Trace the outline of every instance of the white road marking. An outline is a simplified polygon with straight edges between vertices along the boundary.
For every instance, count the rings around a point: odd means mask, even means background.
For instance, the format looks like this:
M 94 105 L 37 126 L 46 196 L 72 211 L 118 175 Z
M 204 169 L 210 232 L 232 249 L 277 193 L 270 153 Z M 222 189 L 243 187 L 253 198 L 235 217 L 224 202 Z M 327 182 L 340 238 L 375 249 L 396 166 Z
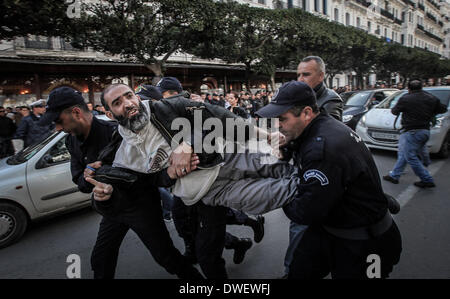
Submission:
M 409 201 L 420 189 L 420 188 L 413 185 L 410 185 L 410 186 L 400 193 L 397 199 L 401 207 L 405 206 Z M 445 161 L 439 161 L 439 162 L 431 164 L 429 168 L 429 173 L 430 171 L 431 176 L 434 176 L 440 169 L 445 163 Z

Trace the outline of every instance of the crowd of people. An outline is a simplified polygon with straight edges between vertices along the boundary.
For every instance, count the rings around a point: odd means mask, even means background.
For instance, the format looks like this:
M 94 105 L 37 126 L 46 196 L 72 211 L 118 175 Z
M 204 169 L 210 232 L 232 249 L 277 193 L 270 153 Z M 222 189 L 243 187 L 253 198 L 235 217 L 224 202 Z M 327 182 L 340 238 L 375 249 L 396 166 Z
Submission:
M 44 129 L 33 136 L 54 130 L 67 132 L 66 146 L 70 153 L 72 179 L 81 192 L 91 193 L 93 206 L 102 216 L 91 259 L 94 278 L 114 278 L 120 246 L 128 230 L 133 230 L 143 242 L 158 264 L 181 279 L 227 279 L 228 275 L 222 254 L 224 249 L 234 249 L 233 261 L 240 264 L 253 244 L 249 238 L 238 238 L 226 232 L 226 225 L 244 225 L 252 228 L 255 242 L 259 243 L 264 236 L 264 213 L 281 207 L 290 220 L 289 241 L 284 263 L 286 279 L 322 278 L 331 273 L 333 278 L 367 278 L 367 257 L 371 254 L 378 254 L 382 263 L 378 278 L 386 278 L 399 261 L 402 249 L 400 233 L 391 215 L 395 210 L 396 200 L 384 194 L 376 165 L 368 149 L 353 131 L 342 123 L 343 102 L 338 93 L 324 84 L 325 64 L 319 56 L 308 56 L 298 64 L 297 80 L 284 83 L 275 94 L 262 90 L 253 94 L 249 92 L 229 92 L 223 95 L 203 93 L 199 95 L 186 93 L 176 77 L 163 77 L 156 86 L 142 84 L 136 91 L 121 83 L 108 85 L 101 94 L 101 106 L 97 107 L 85 103 L 81 93 L 69 87 L 61 87 L 51 91 L 45 108 L 41 103 L 32 105 L 31 121 L 23 119 L 13 136 L 19 137 L 29 144 L 26 134 L 18 133 L 26 122 Z M 244 124 L 246 141 L 253 133 L 268 140 L 271 145 L 280 144 L 279 154 L 242 152 L 194 151 L 195 138 L 206 139 L 208 131 L 191 123 L 192 130 L 180 140 L 174 140 L 182 131 L 172 128 L 172 121 L 181 117 L 193 123 L 193 111 L 201 111 L 204 120 L 215 118 L 224 124 L 228 118 Z M 185 243 L 185 253 L 181 254 L 174 246 L 163 220 L 174 219 L 176 230 Z M 245 120 L 251 118 L 278 118 L 280 131 L 269 132 Z M 235 134 L 225 134 L 225 139 L 234 146 L 239 146 Z M 115 122 L 98 119 L 93 114 L 104 114 Z M 200 265 L 201 273 L 194 266 L 195 262 Z

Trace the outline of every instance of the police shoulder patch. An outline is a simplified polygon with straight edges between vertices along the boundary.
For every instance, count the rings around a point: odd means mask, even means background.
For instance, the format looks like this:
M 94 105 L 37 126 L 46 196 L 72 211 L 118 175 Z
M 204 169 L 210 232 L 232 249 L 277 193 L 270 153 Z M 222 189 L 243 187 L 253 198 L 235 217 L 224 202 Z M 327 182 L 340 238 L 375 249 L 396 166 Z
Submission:
M 314 178 L 318 179 L 322 187 L 323 186 L 328 185 L 329 183 L 327 176 L 320 171 L 315 169 L 311 169 L 307 171 L 303 174 L 303 177 L 306 182 L 307 181 L 312 178 Z

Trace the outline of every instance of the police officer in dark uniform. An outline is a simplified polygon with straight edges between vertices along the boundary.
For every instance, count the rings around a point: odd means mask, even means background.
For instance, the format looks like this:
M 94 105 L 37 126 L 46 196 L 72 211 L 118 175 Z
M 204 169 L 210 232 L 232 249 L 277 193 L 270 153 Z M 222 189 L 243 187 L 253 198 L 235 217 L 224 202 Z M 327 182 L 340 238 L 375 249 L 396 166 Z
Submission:
M 91 258 L 91 264 L 95 279 L 110 279 L 114 278 L 120 246 L 129 229 L 133 230 L 143 242 L 157 262 L 170 273 L 184 279 L 202 279 L 202 275 L 186 260 L 174 246 L 163 220 L 159 194 L 155 180 L 167 181 L 168 186 L 173 183 L 165 172 L 158 177 L 142 176 L 124 191 L 116 187 L 114 198 L 106 200 L 97 198 L 93 195 L 92 201 L 94 208 L 103 216 Z M 100 120 L 93 116 L 80 93 L 69 87 L 61 87 L 52 91 L 49 96 L 47 111 L 41 120 L 42 124 L 56 123 L 56 129 L 71 134 L 66 137 L 66 145 L 71 155 L 71 167 L 72 179 L 82 193 L 91 193 L 94 187 L 89 180 L 95 175 L 94 170 L 100 167 L 99 156 L 104 156 L 110 163 L 114 158 L 115 151 L 107 147 L 110 143 L 116 143 L 117 135 L 113 134 L 117 127 L 117 123 Z M 112 157 L 107 157 L 105 153 L 106 148 Z M 110 178 L 112 173 L 107 173 Z
M 399 260 L 401 251 L 401 238 L 400 233 L 388 210 L 388 201 L 383 192 L 378 171 L 371 155 L 361 138 L 350 129 L 330 116 L 323 110 L 319 112 L 313 90 L 304 82 L 290 81 L 281 87 L 270 104 L 257 112 L 262 117 L 279 117 L 280 132 L 284 134 L 295 164 L 299 169 L 301 180 L 296 198 L 283 208 L 287 216 L 296 223 L 309 225 L 294 254 L 288 277 L 290 279 L 315 278 L 323 278 L 331 272 L 332 278 L 368 278 L 368 257 L 373 254 L 377 255 L 381 263 L 379 269 L 381 278 L 387 277 Z

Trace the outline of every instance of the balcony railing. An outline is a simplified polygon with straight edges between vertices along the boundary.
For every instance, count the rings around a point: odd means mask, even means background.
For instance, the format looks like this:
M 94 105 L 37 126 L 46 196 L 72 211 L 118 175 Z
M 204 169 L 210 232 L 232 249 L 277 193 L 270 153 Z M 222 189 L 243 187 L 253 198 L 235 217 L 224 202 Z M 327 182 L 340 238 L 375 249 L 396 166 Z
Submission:
M 394 21 L 396 24 L 401 25 L 402 25 L 403 21 L 397 18 L 395 18 Z
M 425 8 L 423 4 L 419 3 L 418 2 L 418 7 L 420 10 L 425 11 Z
M 430 32 L 425 30 L 426 31 L 424 31 L 426 35 L 440 42 L 441 44 L 443 41 L 443 39 Z
M 394 15 L 388 11 L 384 9 L 382 9 L 380 10 L 381 14 L 382 15 L 394 21 L 395 19 Z
M 404 3 L 409 5 L 413 7 L 415 7 L 415 3 L 413 1 L 409 0 L 402 0 L 403 3 L 404 1 Z
M 435 7 L 435 8 L 440 9 L 438 4 L 434 1 L 430 0 L 427 0 L 427 2 L 428 2 Z
M 355 0 L 355 2 L 356 2 L 362 5 L 362 6 L 369 7 L 371 4 L 371 2 L 364 0 Z
M 427 17 L 437 23 L 437 21 L 436 17 L 435 17 L 431 14 L 427 12 L 426 15 Z
M 424 29 L 425 28 L 421 25 L 417 24 L 417 28 L 421 30 L 426 35 L 442 43 L 443 41 L 443 39 L 428 31 Z

